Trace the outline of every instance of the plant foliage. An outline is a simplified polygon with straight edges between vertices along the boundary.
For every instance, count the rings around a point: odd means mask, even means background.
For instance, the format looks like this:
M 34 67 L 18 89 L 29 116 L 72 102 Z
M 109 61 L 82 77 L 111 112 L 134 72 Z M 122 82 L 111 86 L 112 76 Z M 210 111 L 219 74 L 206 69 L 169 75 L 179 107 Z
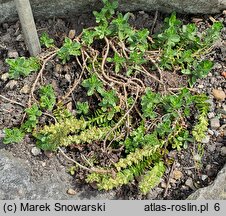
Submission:
M 171 92 L 161 77 L 162 70 L 166 70 L 189 76 L 189 84 L 193 85 L 197 79 L 205 77 L 213 66 L 213 62 L 207 59 L 206 55 L 210 50 L 213 44 L 219 37 L 222 24 L 217 22 L 199 35 L 196 24 L 189 24 L 185 25 L 177 19 L 175 13 L 165 20 L 164 30 L 151 38 L 148 29 L 137 30 L 129 24 L 129 20 L 134 14 L 115 12 L 119 2 L 103 0 L 104 5 L 102 9 L 93 13 L 97 23 L 95 27 L 84 29 L 82 33 L 73 40 L 66 38 L 60 48 L 55 50 L 56 60 L 60 59 L 63 64 L 75 64 L 78 69 L 75 73 L 80 73 L 80 77 L 70 89 L 69 93 L 73 93 L 74 88 L 79 84 L 86 94 L 84 98 L 73 98 L 76 113 L 65 108 L 65 97 L 58 101 L 52 85 L 41 86 L 37 95 L 37 101 L 25 110 L 26 116 L 25 121 L 19 128 L 5 129 L 4 143 L 7 144 L 21 141 L 26 133 L 32 134 L 36 141 L 38 147 L 43 150 L 56 151 L 61 147 L 80 148 L 91 149 L 95 147 L 99 150 L 92 155 L 92 163 L 85 159 L 84 166 L 77 163 L 70 170 L 73 174 L 86 165 L 91 167 L 85 169 L 90 171 L 86 176 L 86 181 L 97 185 L 98 189 L 110 190 L 132 182 L 136 182 L 141 192 L 147 194 L 149 190 L 157 185 L 163 177 L 166 169 L 165 158 L 169 150 L 174 149 L 178 151 L 196 143 L 200 143 L 206 135 L 208 124 L 207 114 L 209 109 L 206 96 L 190 92 L 186 87 Z M 31 72 L 39 70 L 40 64 L 37 58 L 26 59 L 22 57 L 15 60 L 11 59 L 5 60 L 10 66 L 9 73 L 11 78 L 16 78 L 27 75 Z M 46 33 L 41 36 L 41 43 L 48 48 L 54 47 L 54 42 Z M 109 156 L 114 151 L 120 151 L 114 161 L 109 160 L 106 164 L 98 160 L 102 155 Z M 43 113 L 53 118 L 46 118 L 44 123 L 39 121 Z M 194 125 L 190 120 L 194 118 Z
M 24 57 L 20 57 L 16 59 L 6 59 L 6 63 L 10 66 L 9 73 L 9 77 L 12 79 L 17 79 L 21 76 L 26 77 L 24 76 L 28 76 L 31 72 L 37 72 L 40 68 L 40 64 L 38 59 L 34 57 L 31 57 L 27 59 Z

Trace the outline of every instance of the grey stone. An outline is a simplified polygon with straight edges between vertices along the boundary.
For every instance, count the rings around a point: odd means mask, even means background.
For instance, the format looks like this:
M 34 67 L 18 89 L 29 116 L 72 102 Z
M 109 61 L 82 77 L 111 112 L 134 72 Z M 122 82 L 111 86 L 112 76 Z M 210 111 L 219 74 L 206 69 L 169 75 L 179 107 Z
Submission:
M 201 89 L 205 88 L 204 87 L 204 85 L 203 84 L 199 84 L 197 87 Z
M 185 185 L 192 189 L 192 190 L 196 190 L 195 189 L 192 178 L 188 178 L 185 183 Z
M 209 103 L 210 107 L 210 110 L 213 111 L 215 107 L 215 104 L 212 98 L 209 99 L 205 101 L 208 103 Z
M 222 65 L 220 63 L 216 62 L 213 67 L 213 69 L 221 69 L 222 67 Z
M 201 177 L 202 181 L 204 181 L 209 177 L 206 175 L 202 175 Z
M 209 14 L 218 13 L 226 9 L 226 0 L 176 0 L 172 1 L 164 0 L 121 0 L 119 5 L 119 9 L 123 11 L 153 11 L 157 10 L 165 12 L 169 12 L 176 11 L 181 13 L 204 14 Z M 101 0 L 86 0 L 88 1 L 80 0 L 75 1 L 73 0 L 57 0 L 59 1 L 51 0 L 30 0 L 33 11 L 34 16 L 39 18 L 60 17 L 65 17 L 66 14 L 72 16 L 90 11 L 96 10 L 101 8 L 102 4 Z M 0 0 L 0 23 L 6 21 L 12 21 L 18 18 L 17 12 L 15 6 L 14 0 Z
M 215 113 L 214 112 L 210 112 L 207 114 L 209 119 L 213 118 L 214 116 L 215 118 Z
M 5 82 L 6 81 L 8 80 L 9 76 L 9 74 L 8 73 L 4 73 L 3 75 L 2 73 L 1 80 Z
M 225 146 L 221 148 L 221 154 L 222 156 L 226 156 L 226 147 Z
M 212 137 L 214 135 L 214 131 L 209 129 L 208 128 L 208 132 L 207 130 L 208 134 L 210 134 Z
M 0 38 L 2 43 L 4 44 L 5 43 L 10 43 L 11 39 L 11 37 L 10 33 L 8 33 L 6 34 L 1 36 L 1 38 Z M 1 7 L 1 6 L 0 5 L 0 7 Z M 1 15 L 0 14 L 0 16 L 1 16 Z
M 19 56 L 18 52 L 15 50 L 9 50 L 8 53 L 8 58 L 18 58 Z
M 199 189 L 192 194 L 186 199 L 191 200 L 226 200 L 226 164 L 223 169 L 219 172 L 216 178 L 213 183 L 209 186 L 204 188 Z
M 225 112 L 226 110 L 226 104 L 222 104 L 222 107 Z
M 195 154 L 193 158 L 194 158 L 194 160 L 198 162 L 201 161 L 201 156 L 199 154 Z
M 34 146 L 31 150 L 31 151 L 34 156 L 38 156 L 41 152 L 41 150 L 39 148 L 35 147 Z
M 24 41 L 24 38 L 22 34 L 20 34 L 16 37 L 16 41 Z
M 186 172 L 188 176 L 192 176 L 192 174 L 193 174 L 191 170 L 186 170 Z
M 217 130 L 213 130 L 214 132 L 215 137 L 219 137 L 221 133 Z
M 201 140 L 201 143 L 208 144 L 210 140 L 210 136 L 208 135 L 207 134 L 205 138 Z
M 208 150 L 211 152 L 214 152 L 216 149 L 216 145 L 212 143 L 213 144 L 209 144 L 208 146 Z
M 70 39 L 74 39 L 75 35 L 76 35 L 76 31 L 73 29 L 71 29 L 68 34 L 68 36 Z
M 0 149 L 0 200 L 8 200 L 23 199 L 36 200 L 53 199 L 57 200 L 80 199 L 94 199 L 98 200 L 115 199 L 115 192 L 103 192 L 93 191 L 85 188 L 78 192 L 74 195 L 67 194 L 68 189 L 73 188 L 72 179 L 70 184 L 70 181 L 65 181 L 65 179 L 73 178 L 67 174 L 64 170 L 61 172 L 51 169 L 49 172 L 49 176 L 42 176 L 38 177 L 31 176 L 32 168 L 25 160 L 20 159 L 16 158 L 9 152 L 3 149 Z
M 29 93 L 30 89 L 30 86 L 26 84 L 21 88 L 20 93 L 25 94 Z
M 215 77 L 211 77 L 210 82 L 212 85 L 216 83 L 216 78 Z
M 212 130 L 216 130 L 217 129 L 220 127 L 220 122 L 219 118 L 215 117 L 215 118 L 210 119 L 210 126 Z
M 7 88 L 11 90 L 13 90 L 16 86 L 18 83 L 16 80 L 11 80 L 6 84 L 5 88 L 7 89 Z

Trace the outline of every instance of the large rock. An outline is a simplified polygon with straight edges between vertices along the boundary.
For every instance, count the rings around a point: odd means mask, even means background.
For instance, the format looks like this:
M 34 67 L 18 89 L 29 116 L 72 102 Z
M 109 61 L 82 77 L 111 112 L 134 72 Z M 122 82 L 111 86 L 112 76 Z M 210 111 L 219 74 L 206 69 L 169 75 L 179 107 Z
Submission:
M 30 174 L 34 171 L 32 166 L 29 166 L 28 162 L 24 160 L 16 158 L 9 152 L 1 148 L 1 141 L 0 143 L 0 200 L 6 200 L 25 199 L 34 200 L 53 199 L 58 200 L 79 199 L 102 200 L 117 199 L 115 191 L 107 192 L 100 192 L 96 190 L 90 190 L 90 187 L 85 187 L 82 189 L 80 188 L 77 193 L 69 195 L 67 193 L 69 188 L 74 188 L 72 181 L 68 180 L 69 177 L 67 173 L 63 171 L 57 171 L 51 168 L 47 176 L 45 172 L 42 176 L 38 177 L 34 177 Z M 213 199 L 217 200 L 222 199 L 226 199 L 226 165 L 219 173 L 213 184 L 205 188 L 200 189 L 195 192 L 188 197 L 189 200 L 196 200 Z
M 3 149 L 0 149 L 0 200 L 5 200 L 26 199 L 30 200 L 49 199 L 60 200 L 65 199 L 99 199 L 97 200 L 114 199 L 114 192 L 108 193 L 100 192 L 93 190 L 87 189 L 83 189 L 74 195 L 67 194 L 68 189 L 75 187 L 69 182 L 71 181 L 65 181 L 70 177 L 66 172 L 61 172 L 51 169 L 48 173 L 48 175 L 44 175 L 40 177 L 36 178 L 32 177 L 31 173 L 34 172 L 27 162 L 24 160 L 16 158 L 9 152 Z
M 133 11 L 137 10 L 152 11 L 157 10 L 161 11 L 168 12 L 176 11 L 182 13 L 189 13 L 198 14 L 196 13 L 207 14 L 218 13 L 226 8 L 226 0 L 171 0 L 173 1 L 165 0 L 121 0 L 120 3 L 119 9 L 123 11 Z M 30 0 L 33 9 L 34 17 L 45 18 L 56 16 L 71 16 L 94 10 L 95 9 L 101 8 L 101 0 L 57 0 L 59 1 L 51 0 Z M 17 19 L 17 14 L 13 0 L 0 0 L 0 23 L 6 21 L 12 21 Z
M 207 187 L 200 189 L 195 192 L 188 197 L 188 200 L 212 200 L 210 199 L 217 200 L 226 200 L 226 164 L 225 167 L 219 172 L 217 177 L 211 185 Z

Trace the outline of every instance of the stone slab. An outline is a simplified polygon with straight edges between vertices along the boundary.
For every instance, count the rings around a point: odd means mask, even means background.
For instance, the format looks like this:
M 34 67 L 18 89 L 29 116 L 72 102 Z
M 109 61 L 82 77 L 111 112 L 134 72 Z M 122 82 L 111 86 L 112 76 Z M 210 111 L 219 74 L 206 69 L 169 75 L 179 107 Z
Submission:
M 119 0 L 119 9 L 122 11 L 135 11 L 139 10 L 148 11 L 153 11 L 157 10 L 165 12 L 169 12 L 176 11 L 181 13 L 204 14 L 208 14 L 219 13 L 226 9 L 226 0 L 174 0 L 170 1 L 166 0 Z M 96 10 L 102 7 L 102 0 L 56 0 L 30 0 L 33 11 L 35 18 L 65 17 L 77 15 L 87 12 L 91 11 Z M 14 21 L 18 18 L 15 5 L 13 0 L 0 0 L 0 23 L 7 21 Z
M 226 164 L 223 169 L 218 173 L 218 175 L 214 181 L 210 186 L 203 188 L 199 189 L 192 194 L 188 197 L 188 200 L 226 200 Z
M 66 172 L 59 173 L 54 170 L 50 170 L 49 175 L 36 178 L 31 177 L 32 167 L 30 167 L 26 161 L 21 159 L 16 158 L 9 152 L 3 149 L 0 149 L 0 200 L 16 200 L 20 199 L 33 200 L 43 200 L 47 199 L 62 200 L 71 200 L 80 199 L 78 200 L 86 199 L 99 200 L 114 199 L 115 193 L 113 192 L 107 193 L 94 190 L 83 189 L 74 195 L 68 195 L 67 190 L 74 187 L 73 184 L 68 183 L 71 181 L 64 182 L 66 181 L 64 180 L 70 178 Z

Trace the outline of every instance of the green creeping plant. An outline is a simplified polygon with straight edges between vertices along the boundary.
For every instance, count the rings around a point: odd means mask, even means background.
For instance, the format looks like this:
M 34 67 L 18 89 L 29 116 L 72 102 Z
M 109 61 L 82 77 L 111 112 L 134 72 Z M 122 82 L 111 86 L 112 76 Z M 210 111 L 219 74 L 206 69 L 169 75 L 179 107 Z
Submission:
M 26 109 L 26 120 L 19 128 L 5 129 L 5 136 L 3 142 L 7 144 L 21 141 L 27 132 L 35 138 L 37 147 L 43 150 L 56 151 L 61 147 L 72 147 L 81 145 L 81 148 L 92 149 L 93 145 L 99 145 L 99 150 L 120 150 L 116 160 L 102 166 L 102 161 L 98 161 L 100 151 L 94 152 L 95 163 L 89 158 L 80 166 L 72 166 L 70 172 L 74 175 L 77 170 L 85 166 L 89 167 L 91 172 L 86 175 L 86 182 L 95 183 L 99 190 L 110 190 L 131 183 L 136 183 L 141 193 L 146 194 L 154 187 L 158 185 L 166 170 L 165 159 L 169 150 L 174 149 L 178 151 L 197 143 L 202 151 L 200 143 L 205 136 L 208 126 L 207 114 L 209 109 L 206 96 L 192 93 L 186 88 L 179 90 L 175 93 L 169 92 L 155 92 L 148 88 L 143 91 L 146 85 L 144 69 L 151 73 L 152 69 L 156 70 L 156 66 L 150 62 L 150 51 L 157 52 L 160 61 L 158 66 L 166 70 L 175 70 L 190 77 L 189 84 L 193 85 L 196 80 L 206 76 L 213 66 L 213 62 L 205 59 L 205 55 L 219 36 L 223 24 L 215 23 L 200 35 L 195 24 L 184 25 L 181 21 L 177 19 L 175 13 L 165 20 L 163 32 L 153 36 L 154 43 L 150 42 L 148 29 L 136 30 L 128 23 L 131 13 L 123 14 L 115 11 L 118 5 L 117 1 L 103 0 L 104 6 L 100 12 L 94 12 L 97 24 L 94 28 L 84 29 L 80 37 L 73 41 L 67 37 L 62 46 L 57 52 L 57 56 L 64 64 L 74 57 L 86 70 L 81 86 L 85 88 L 89 103 L 79 98 L 76 104 L 76 110 L 70 111 L 65 108 L 64 101 L 56 103 L 56 96 L 51 85 L 42 86 L 38 92 L 39 102 Z M 10 67 L 11 78 L 16 78 L 27 75 L 31 72 L 36 71 L 41 67 L 38 60 L 34 58 L 26 59 L 22 57 L 15 60 L 11 59 L 7 60 Z M 142 90 L 137 93 L 140 97 L 134 98 L 137 85 L 130 89 L 129 85 L 130 78 L 143 83 Z M 54 46 L 54 42 L 47 34 L 43 34 L 40 40 L 47 48 Z M 105 59 L 99 48 L 107 47 L 109 44 L 109 51 Z M 107 82 L 103 72 L 116 80 L 121 82 L 113 83 Z M 53 118 L 41 118 L 49 122 L 39 121 L 41 115 L 50 113 Z M 87 53 L 87 59 L 84 59 Z
M 25 135 L 22 131 L 23 130 L 21 130 L 17 128 L 7 129 L 8 128 L 4 129 L 4 131 L 5 135 L 3 139 L 3 143 L 6 144 L 17 143 L 22 141 Z
M 41 36 L 40 39 L 40 44 L 46 46 L 46 48 L 54 47 L 54 40 L 51 38 L 50 38 L 48 34 L 44 32 Z
M 26 121 L 21 125 L 21 129 L 24 129 L 22 130 L 29 133 L 33 131 L 33 130 L 36 126 L 38 122 L 38 116 L 39 118 L 42 114 L 42 113 L 39 109 L 38 105 L 37 104 L 33 104 L 30 108 L 25 109 L 26 114 L 27 112 L 27 116 L 28 116 Z
M 43 110 L 44 109 L 51 111 L 56 103 L 56 98 L 54 90 L 51 84 L 48 85 L 40 87 L 39 91 L 40 95 L 40 106 Z
M 113 90 L 108 90 L 110 91 L 105 91 L 101 92 L 101 96 L 103 97 L 101 103 L 100 101 L 99 106 L 101 106 L 103 111 L 105 111 L 109 108 L 113 108 L 116 107 L 118 100 L 118 98 L 115 91 Z
M 22 76 L 24 77 L 27 76 L 32 72 L 37 72 L 40 68 L 40 64 L 38 58 L 34 57 L 31 57 L 27 59 L 24 57 L 20 57 L 16 59 L 6 59 L 6 63 L 10 66 L 9 71 L 9 77 L 12 79 L 17 79 Z
M 89 106 L 88 102 L 80 102 L 78 101 L 76 105 L 76 112 L 79 114 L 84 114 L 84 115 L 88 114 L 89 110 Z
M 89 77 L 91 78 L 86 79 L 82 82 L 82 86 L 88 89 L 87 94 L 88 96 L 92 96 L 95 92 L 96 90 L 99 93 L 103 92 L 103 84 L 98 78 L 96 74 L 93 74 Z
M 57 56 L 61 59 L 63 64 L 64 64 L 68 61 L 69 61 L 71 56 L 80 56 L 81 54 L 81 50 L 80 52 L 81 46 L 82 45 L 78 42 L 73 41 L 69 38 L 65 38 L 65 40 L 62 47 L 61 47 L 57 53 Z
M 189 84 L 191 86 L 195 83 L 198 78 L 204 78 L 210 71 L 213 67 L 214 63 L 211 61 L 206 59 L 202 60 L 205 55 L 211 47 L 216 40 L 220 37 L 220 33 L 223 26 L 221 22 L 216 22 L 209 28 L 200 34 L 195 24 L 182 25 L 182 22 L 176 18 L 176 13 L 172 13 L 171 17 L 165 19 L 165 26 L 162 33 L 154 36 L 155 43 L 151 46 L 154 48 L 161 48 L 162 52 L 160 63 L 160 66 L 164 69 L 173 70 L 179 67 L 180 72 L 189 76 L 190 78 Z

